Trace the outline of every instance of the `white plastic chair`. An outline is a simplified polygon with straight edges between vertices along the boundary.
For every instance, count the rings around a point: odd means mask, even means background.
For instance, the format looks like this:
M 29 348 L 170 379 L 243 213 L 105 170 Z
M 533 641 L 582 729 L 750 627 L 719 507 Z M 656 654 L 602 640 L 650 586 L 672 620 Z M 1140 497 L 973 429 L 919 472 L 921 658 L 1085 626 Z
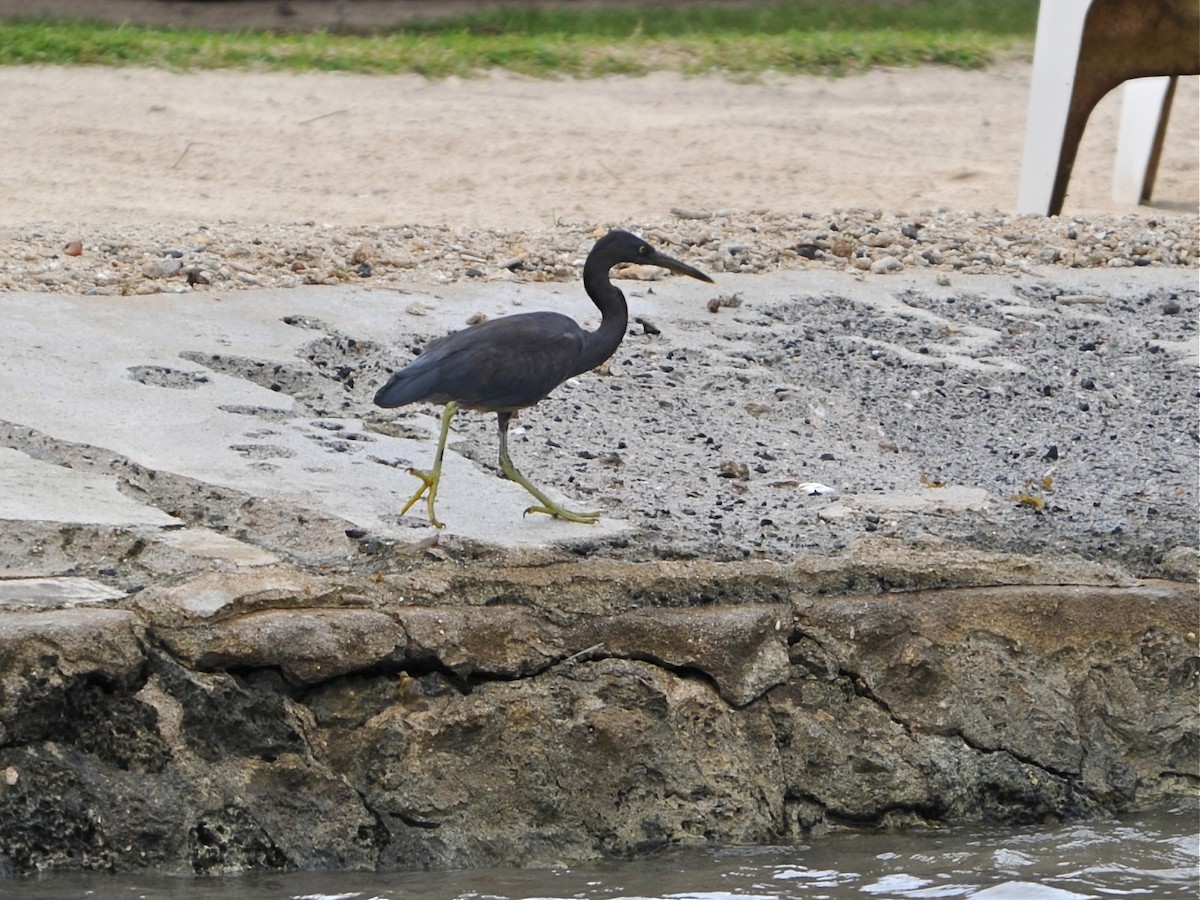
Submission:
M 1040 4 L 1025 141 L 1017 204 L 1018 212 L 1051 215 L 1060 214 L 1074 160 L 1088 115 L 1102 96 L 1125 81 L 1117 157 L 1114 173 L 1114 200 L 1137 204 L 1150 198 L 1177 75 L 1200 73 L 1200 5 L 1194 0 L 1045 0 Z
M 1152 192 L 1162 146 L 1178 76 L 1161 76 L 1129 80 L 1124 83 L 1112 196 L 1116 203 L 1136 205 L 1149 201 Z

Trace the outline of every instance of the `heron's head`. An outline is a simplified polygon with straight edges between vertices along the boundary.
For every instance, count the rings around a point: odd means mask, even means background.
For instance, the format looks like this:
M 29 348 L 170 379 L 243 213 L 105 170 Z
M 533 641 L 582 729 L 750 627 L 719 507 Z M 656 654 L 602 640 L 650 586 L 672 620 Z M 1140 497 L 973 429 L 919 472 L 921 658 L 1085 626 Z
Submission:
M 660 252 L 642 238 L 626 231 L 614 230 L 598 240 L 588 258 L 596 258 L 607 268 L 622 262 L 627 263 L 658 266 L 678 274 L 686 275 L 711 284 L 713 279 L 702 272 Z

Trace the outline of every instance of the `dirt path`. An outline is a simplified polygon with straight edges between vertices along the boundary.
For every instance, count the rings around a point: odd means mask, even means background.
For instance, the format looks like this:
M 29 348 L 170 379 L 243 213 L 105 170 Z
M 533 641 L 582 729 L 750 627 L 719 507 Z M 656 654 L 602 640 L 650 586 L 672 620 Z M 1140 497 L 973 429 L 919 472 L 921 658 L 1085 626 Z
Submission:
M 0 120 L 10 123 L 0 139 L 0 225 L 19 227 L 41 222 L 111 225 L 188 221 L 305 222 L 370 225 L 410 223 L 534 229 L 559 222 L 631 223 L 667 215 L 672 207 L 800 212 L 860 206 L 891 211 L 1012 209 L 1016 198 L 1028 86 L 1028 66 L 1014 64 L 981 73 L 935 68 L 880 72 L 836 80 L 814 77 L 772 78 L 765 84 L 741 85 L 716 77 L 541 81 L 500 74 L 467 81 L 327 74 L 265 74 L 227 71 L 180 74 L 135 69 L 26 67 L 0 69 Z M 1196 213 L 1200 198 L 1197 181 L 1198 137 L 1196 79 L 1184 79 L 1168 136 L 1154 202 L 1169 211 Z M 1109 196 L 1120 92 L 1098 107 L 1083 145 L 1065 212 L 1116 211 Z

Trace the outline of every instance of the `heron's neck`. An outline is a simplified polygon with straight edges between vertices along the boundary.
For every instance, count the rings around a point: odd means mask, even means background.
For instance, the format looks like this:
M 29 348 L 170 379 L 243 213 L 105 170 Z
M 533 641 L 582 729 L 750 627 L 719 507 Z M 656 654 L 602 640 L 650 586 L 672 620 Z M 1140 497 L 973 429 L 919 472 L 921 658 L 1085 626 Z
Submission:
M 588 333 L 583 351 L 578 360 L 577 373 L 585 372 L 598 366 L 610 357 L 617 349 L 624 337 L 628 322 L 628 309 L 622 292 L 608 279 L 608 268 L 592 267 L 585 264 L 583 280 L 586 291 L 601 313 L 601 324 L 595 331 Z

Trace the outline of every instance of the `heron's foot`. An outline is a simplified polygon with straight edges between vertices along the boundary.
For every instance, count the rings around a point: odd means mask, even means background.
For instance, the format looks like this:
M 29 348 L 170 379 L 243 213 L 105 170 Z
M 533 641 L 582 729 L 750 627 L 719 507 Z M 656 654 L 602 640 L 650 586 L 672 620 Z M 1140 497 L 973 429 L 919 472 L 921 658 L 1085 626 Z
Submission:
M 567 509 L 554 501 L 522 475 L 512 463 L 508 455 L 504 437 L 505 433 L 503 428 L 501 432 L 502 442 L 500 460 L 501 469 L 508 479 L 522 486 L 538 503 L 525 509 L 524 515 L 531 513 L 540 513 L 568 521 L 586 524 L 596 524 L 600 516 L 600 512 L 578 512 Z
M 444 528 L 444 524 L 437 519 L 434 510 L 434 502 L 440 477 L 440 471 L 428 472 L 411 467 L 408 472 L 422 481 L 422 485 L 413 495 L 401 511 L 401 515 L 405 515 L 412 506 L 428 491 L 427 502 L 427 511 L 429 522 L 436 528 Z
M 541 505 L 528 506 L 523 515 L 538 513 L 545 514 L 568 521 L 584 524 L 596 524 L 601 515 L 599 511 L 589 511 L 585 512 L 573 511 L 552 503 L 545 503 Z

